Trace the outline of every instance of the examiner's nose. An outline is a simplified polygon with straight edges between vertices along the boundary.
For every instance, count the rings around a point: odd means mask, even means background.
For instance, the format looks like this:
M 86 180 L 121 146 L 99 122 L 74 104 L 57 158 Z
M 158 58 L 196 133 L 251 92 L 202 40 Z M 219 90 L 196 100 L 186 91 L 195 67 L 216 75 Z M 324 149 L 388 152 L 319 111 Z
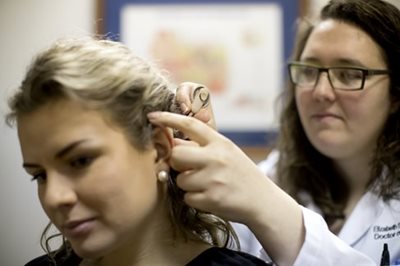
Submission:
M 335 98 L 335 90 L 332 86 L 329 80 L 328 73 L 326 72 L 322 72 L 319 76 L 313 89 L 313 96 L 316 100 L 321 101 L 333 101 Z

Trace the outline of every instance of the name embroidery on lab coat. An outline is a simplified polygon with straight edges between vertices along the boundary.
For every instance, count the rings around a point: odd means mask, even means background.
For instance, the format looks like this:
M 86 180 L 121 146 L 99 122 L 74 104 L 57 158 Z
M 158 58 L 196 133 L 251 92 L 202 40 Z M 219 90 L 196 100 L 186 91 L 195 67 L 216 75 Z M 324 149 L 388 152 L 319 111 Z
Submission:
M 399 223 L 387 226 L 377 226 L 379 225 L 373 226 L 374 239 L 376 240 L 389 239 L 397 237 L 400 237 L 400 221 Z

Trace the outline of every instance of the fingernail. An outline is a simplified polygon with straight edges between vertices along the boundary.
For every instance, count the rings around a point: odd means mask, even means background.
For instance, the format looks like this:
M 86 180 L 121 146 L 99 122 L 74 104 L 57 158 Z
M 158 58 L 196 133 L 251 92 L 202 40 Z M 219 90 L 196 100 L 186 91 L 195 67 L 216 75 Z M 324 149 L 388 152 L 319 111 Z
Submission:
M 153 119 L 158 117 L 162 114 L 161 113 L 160 111 L 154 111 L 156 112 L 151 112 L 147 114 L 148 119 Z

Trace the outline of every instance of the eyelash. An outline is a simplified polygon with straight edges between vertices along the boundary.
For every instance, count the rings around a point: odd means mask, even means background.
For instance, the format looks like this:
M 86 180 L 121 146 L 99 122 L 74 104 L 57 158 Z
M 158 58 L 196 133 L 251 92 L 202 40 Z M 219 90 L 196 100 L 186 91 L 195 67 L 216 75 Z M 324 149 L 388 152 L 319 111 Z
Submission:
M 45 172 L 39 172 L 39 173 L 32 175 L 31 181 L 39 181 L 37 182 L 44 181 L 46 179 L 46 175 Z
M 95 157 L 93 156 L 80 156 L 73 159 L 69 162 L 69 165 L 74 168 L 81 169 L 86 168 L 84 167 L 90 166 L 93 161 L 94 161 Z
M 69 161 L 69 166 L 78 170 L 83 169 L 91 165 L 95 158 L 95 156 L 79 156 Z M 39 172 L 35 174 L 32 175 L 31 181 L 33 181 L 42 182 L 46 180 L 46 174 L 43 170 L 43 172 Z

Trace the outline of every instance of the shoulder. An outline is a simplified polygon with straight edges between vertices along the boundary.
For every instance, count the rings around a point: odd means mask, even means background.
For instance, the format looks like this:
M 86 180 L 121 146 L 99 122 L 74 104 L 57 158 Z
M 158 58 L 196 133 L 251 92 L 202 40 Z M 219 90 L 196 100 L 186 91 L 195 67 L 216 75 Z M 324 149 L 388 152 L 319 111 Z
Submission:
M 43 255 L 43 256 L 38 257 L 32 260 L 25 264 L 25 266 L 44 266 L 51 265 L 51 262 L 48 256 L 47 255 Z
M 55 260 L 57 264 L 57 266 L 64 266 L 79 265 L 81 259 L 73 253 L 69 255 L 64 254 L 66 253 L 61 253 L 56 255 Z M 32 260 L 25 264 L 25 266 L 53 266 L 54 264 L 53 262 L 48 255 L 43 255 L 41 256 L 36 258 Z
M 199 255 L 197 257 L 187 264 L 187 266 L 198 266 L 202 265 L 219 266 L 237 266 L 241 265 L 254 266 L 265 266 L 273 264 L 268 264 L 262 260 L 256 257 L 246 253 L 232 250 L 225 248 L 211 247 L 213 248 L 208 249 Z

